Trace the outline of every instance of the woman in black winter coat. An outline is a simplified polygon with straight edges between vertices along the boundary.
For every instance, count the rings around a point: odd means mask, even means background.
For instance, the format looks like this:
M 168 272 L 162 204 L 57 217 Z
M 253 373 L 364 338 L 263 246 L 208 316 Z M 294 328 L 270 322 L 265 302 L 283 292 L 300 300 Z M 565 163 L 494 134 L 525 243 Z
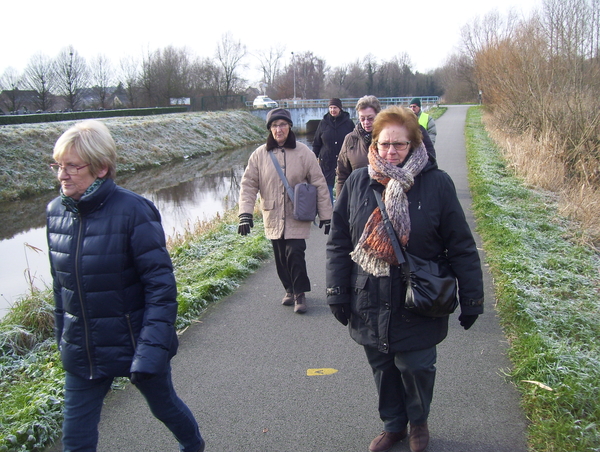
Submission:
M 470 328 L 483 310 L 483 287 L 481 267 L 476 245 L 459 202 L 452 180 L 446 173 L 438 169 L 434 158 L 427 153 L 415 115 L 409 110 L 391 106 L 377 115 L 374 125 L 372 143 L 369 149 L 369 166 L 352 172 L 335 204 L 331 232 L 328 240 L 326 272 L 328 302 L 335 317 L 344 325 L 349 325 L 350 336 L 363 347 L 373 371 L 379 396 L 379 413 L 385 428 L 370 444 L 370 452 L 387 451 L 397 442 L 405 438 L 410 424 L 410 451 L 423 452 L 429 441 L 428 418 L 435 377 L 436 347 L 448 334 L 448 317 L 424 317 L 409 311 L 404 307 L 405 286 L 397 259 L 386 231 L 373 190 L 382 193 L 385 207 L 399 242 L 411 254 L 431 261 L 443 256 L 449 261 L 458 281 L 461 314 L 458 319 L 465 329 Z
M 65 132 L 56 142 L 53 157 L 57 163 L 51 165 L 61 183 L 60 196 L 49 203 L 47 210 L 47 232 L 55 305 L 55 332 L 65 373 L 63 440 L 64 451 L 94 452 L 98 441 L 98 425 L 103 402 L 114 378 L 127 376 L 144 396 L 154 415 L 171 430 L 184 452 L 202 452 L 205 446 L 196 421 L 190 410 L 176 394 L 172 384 L 170 361 L 177 351 L 178 341 L 174 325 L 177 313 L 177 291 L 170 257 L 167 251 L 159 212 L 150 201 L 115 184 L 116 162 L 116 146 L 111 134 L 103 123 L 91 120 L 78 123 Z
M 314 136 L 313 143 L 313 151 L 319 160 L 320 167 L 326 179 L 330 194 L 332 204 L 333 202 L 333 189 L 335 184 L 335 180 L 338 156 L 346 135 L 354 130 L 354 124 L 350 118 L 349 112 L 343 111 L 341 99 L 336 98 L 332 98 L 329 103 L 329 111 L 320 122 Z

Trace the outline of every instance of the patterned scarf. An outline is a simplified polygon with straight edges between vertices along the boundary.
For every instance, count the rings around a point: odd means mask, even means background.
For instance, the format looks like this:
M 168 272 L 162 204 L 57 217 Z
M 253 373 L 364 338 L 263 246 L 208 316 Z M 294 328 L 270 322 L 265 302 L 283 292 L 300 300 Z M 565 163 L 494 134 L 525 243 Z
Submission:
M 362 137 L 366 144 L 367 148 L 370 146 L 372 140 L 372 136 L 371 132 L 368 132 L 363 128 L 361 123 L 359 121 L 358 126 L 358 131 L 360 136 Z
M 79 201 L 75 200 L 75 199 L 65 195 L 60 188 L 61 201 L 62 205 L 64 205 L 68 211 L 75 213 L 79 213 L 78 205 Z M 104 179 L 97 178 L 86 190 L 81 199 L 95 192 L 101 185 L 104 181 Z
M 409 155 L 403 166 L 393 166 L 379 156 L 378 151 L 373 147 L 369 147 L 369 164 L 368 169 L 370 177 L 384 185 L 383 198 L 384 204 L 394 230 L 399 238 L 401 245 L 406 246 L 409 238 L 411 226 L 406 192 L 414 185 L 414 177 L 420 173 L 427 163 L 428 155 L 425 147 L 422 143 L 418 148 L 414 149 Z M 390 239 L 384 225 L 380 209 L 376 207 L 366 223 L 364 230 L 354 250 L 350 255 L 353 260 L 362 267 L 365 271 L 378 277 L 390 275 L 390 265 L 399 265 Z

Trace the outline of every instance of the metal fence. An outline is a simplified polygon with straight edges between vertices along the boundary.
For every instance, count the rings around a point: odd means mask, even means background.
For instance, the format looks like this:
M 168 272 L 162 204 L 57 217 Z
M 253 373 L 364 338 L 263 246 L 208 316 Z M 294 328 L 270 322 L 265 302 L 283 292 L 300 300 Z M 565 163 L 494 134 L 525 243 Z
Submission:
M 328 108 L 329 103 L 329 99 L 284 99 L 282 100 L 275 100 L 281 108 Z M 407 108 L 414 97 L 380 97 L 378 99 L 383 108 L 393 105 L 406 106 Z M 418 96 L 421 100 L 422 108 L 426 109 L 434 106 L 438 106 L 439 102 L 439 96 Z M 359 98 L 341 98 L 342 106 L 346 109 L 354 109 Z M 252 108 L 254 102 L 250 101 L 245 101 L 246 106 Z

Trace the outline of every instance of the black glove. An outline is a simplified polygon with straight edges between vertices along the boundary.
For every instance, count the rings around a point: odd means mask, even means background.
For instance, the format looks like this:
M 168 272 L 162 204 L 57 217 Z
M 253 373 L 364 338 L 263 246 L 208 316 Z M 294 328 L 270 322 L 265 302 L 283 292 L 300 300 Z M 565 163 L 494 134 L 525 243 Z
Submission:
M 329 235 L 330 229 L 331 220 L 321 220 L 319 226 L 319 228 L 323 228 L 321 227 L 325 226 L 324 233 L 325 235 Z
M 347 327 L 351 312 L 350 303 L 342 303 L 340 304 L 334 304 L 330 305 L 331 311 L 335 317 L 339 322 Z
M 253 215 L 248 213 L 243 213 L 239 215 L 239 219 L 240 219 L 238 227 L 238 233 L 244 236 L 250 233 L 250 229 L 254 227 L 253 219 Z
M 459 321 L 461 326 L 463 326 L 465 330 L 467 330 L 474 324 L 478 317 L 478 315 L 466 315 L 461 313 L 458 318 Z
M 137 384 L 155 377 L 155 374 L 140 372 L 132 372 L 130 378 L 131 383 L 135 385 L 137 385 Z

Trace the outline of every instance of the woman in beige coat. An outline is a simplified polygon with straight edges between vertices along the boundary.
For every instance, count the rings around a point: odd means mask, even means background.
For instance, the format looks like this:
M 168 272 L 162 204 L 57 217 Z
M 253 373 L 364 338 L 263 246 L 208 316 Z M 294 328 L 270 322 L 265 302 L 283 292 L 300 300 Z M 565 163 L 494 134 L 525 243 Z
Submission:
M 272 241 L 278 276 L 284 287 L 286 293 L 281 303 L 286 306 L 294 306 L 294 312 L 303 314 L 307 310 L 305 293 L 312 289 L 307 273 L 305 257 L 306 241 L 310 233 L 311 221 L 298 221 L 293 218 L 293 206 L 269 153 L 272 152 L 282 169 L 291 187 L 306 182 L 317 187 L 317 205 L 320 222 L 319 227 L 325 226 L 324 232 L 328 235 L 332 213 L 332 207 L 326 181 L 313 152 L 304 144 L 297 142 L 292 129 L 293 124 L 289 111 L 279 108 L 270 111 L 267 116 L 267 128 L 269 132 L 267 143 L 256 149 L 250 157 L 241 182 L 239 202 L 239 216 L 240 220 L 238 231 L 241 235 L 247 235 L 253 225 L 253 213 L 257 195 L 260 194 L 265 232 L 266 237 Z

